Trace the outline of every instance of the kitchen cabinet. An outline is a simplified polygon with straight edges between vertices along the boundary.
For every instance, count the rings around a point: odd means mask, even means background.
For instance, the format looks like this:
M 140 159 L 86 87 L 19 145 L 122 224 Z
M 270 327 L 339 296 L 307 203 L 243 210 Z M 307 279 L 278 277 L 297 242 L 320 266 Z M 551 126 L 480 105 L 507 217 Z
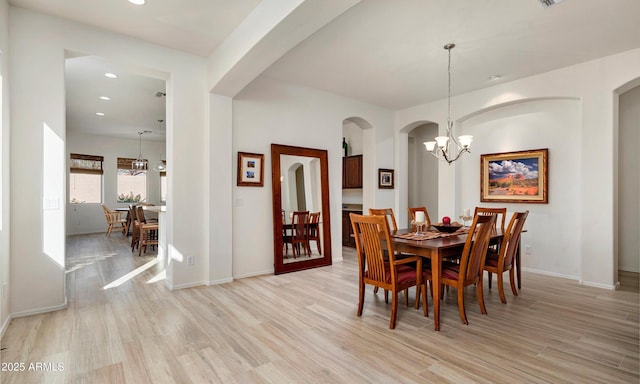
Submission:
M 355 238 L 351 235 L 353 235 L 353 231 L 349 215 L 351 213 L 362 214 L 362 211 L 346 210 L 342 210 L 342 245 L 349 247 L 356 247 Z
M 362 155 L 351 156 L 343 157 L 343 189 L 358 188 L 362 188 Z

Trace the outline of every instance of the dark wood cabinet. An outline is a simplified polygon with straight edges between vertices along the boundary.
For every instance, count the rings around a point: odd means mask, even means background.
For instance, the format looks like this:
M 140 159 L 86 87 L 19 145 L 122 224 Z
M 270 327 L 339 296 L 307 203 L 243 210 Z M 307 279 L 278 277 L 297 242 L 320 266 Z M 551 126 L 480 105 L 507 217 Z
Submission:
M 351 223 L 349 215 L 351 213 L 362 214 L 362 211 L 342 211 L 342 245 L 355 248 L 356 244 L 355 243 L 355 238 L 352 236 L 353 232 Z
M 362 188 L 362 155 L 357 155 L 353 156 L 343 157 L 343 189 L 356 188 Z

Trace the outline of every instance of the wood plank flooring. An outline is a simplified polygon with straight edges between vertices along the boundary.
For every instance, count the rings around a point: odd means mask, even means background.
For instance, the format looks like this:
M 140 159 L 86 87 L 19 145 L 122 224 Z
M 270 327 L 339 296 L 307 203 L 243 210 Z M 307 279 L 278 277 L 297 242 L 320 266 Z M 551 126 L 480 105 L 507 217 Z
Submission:
M 162 269 L 153 256 L 132 256 L 126 240 L 116 234 L 109 239 L 100 234 L 68 237 L 68 310 L 13 319 L 2 341 L 2 368 L 9 363 L 61 363 L 63 370 L 47 371 L 1 372 L 1 383 L 392 383 L 639 383 L 639 295 L 637 285 L 613 291 L 581 286 L 573 281 L 523 272 L 523 288 L 519 297 L 513 297 L 507 288 L 508 305 L 501 304 L 496 289 L 484 288 L 488 315 L 480 315 L 474 289 L 466 289 L 465 296 L 469 325 L 460 324 L 454 289 L 444 296 L 441 331 L 433 331 L 432 306 L 428 319 L 412 307 L 414 292 L 410 291 L 410 308 L 400 305 L 396 330 L 388 330 L 390 305 L 385 304 L 382 293 L 374 295 L 368 286 L 363 316 L 357 317 L 357 281 L 356 256 L 351 248 L 343 248 L 344 262 L 303 272 L 247 278 L 220 285 L 170 291 L 162 284 Z

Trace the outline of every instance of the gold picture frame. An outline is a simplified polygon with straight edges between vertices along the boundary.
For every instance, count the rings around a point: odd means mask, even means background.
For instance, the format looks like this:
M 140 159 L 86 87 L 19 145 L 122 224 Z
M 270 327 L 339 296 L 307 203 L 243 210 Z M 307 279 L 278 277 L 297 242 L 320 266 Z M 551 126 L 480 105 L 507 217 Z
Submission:
M 264 155 L 254 153 L 238 152 L 237 179 L 237 186 L 244 186 L 263 187 L 264 181 Z
M 512 152 L 488 154 L 482 154 L 480 163 L 481 171 L 481 202 L 537 203 L 542 204 L 548 204 L 548 149 L 537 149 Z

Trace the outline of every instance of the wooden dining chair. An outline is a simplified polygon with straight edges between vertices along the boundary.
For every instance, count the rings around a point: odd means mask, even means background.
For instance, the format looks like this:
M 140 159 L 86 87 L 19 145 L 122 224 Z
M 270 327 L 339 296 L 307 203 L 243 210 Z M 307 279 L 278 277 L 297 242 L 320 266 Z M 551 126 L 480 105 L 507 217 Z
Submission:
M 506 300 L 503 287 L 503 273 L 509 271 L 510 284 L 513 295 L 518 296 L 515 280 L 515 258 L 519 247 L 522 230 L 525 222 L 528 215 L 529 211 L 523 212 L 515 212 L 512 217 L 505 233 L 497 254 L 488 251 L 484 266 L 484 270 L 488 272 L 488 280 L 489 288 L 491 288 L 493 273 L 497 275 L 499 295 L 502 302 L 506 304 Z
M 500 223 L 500 228 L 503 234 L 505 231 L 505 225 L 507 212 L 507 208 L 499 208 L 479 207 L 475 207 L 474 215 L 496 215 L 496 223 L 494 224 L 494 228 L 497 228 L 498 223 Z M 490 244 L 488 248 L 488 254 L 492 255 L 497 257 L 500 248 L 500 244 Z
M 107 223 L 106 236 L 109 237 L 114 229 L 122 230 L 122 234 L 126 235 L 127 226 L 126 221 L 122 216 L 123 212 L 117 211 L 112 210 L 105 205 L 106 204 L 101 204 L 105 218 Z
M 397 224 L 394 213 L 392 208 L 369 208 L 369 215 L 375 215 L 385 217 L 389 228 L 396 232 L 398 229 Z M 395 256 L 398 259 L 408 256 L 396 251 Z M 374 286 L 373 292 L 377 293 L 379 288 L 378 286 Z M 388 291 L 385 291 L 385 300 L 388 300 Z M 408 297 L 405 293 L 405 303 L 408 303 Z M 385 251 L 385 259 L 387 257 Z
M 499 208 L 479 207 L 475 207 L 474 216 L 479 215 L 497 215 L 495 226 L 493 227 L 497 227 L 497 224 L 500 223 L 500 228 L 504 234 L 507 211 L 507 208 Z
M 470 228 L 459 264 L 447 262 L 442 264 L 441 277 L 440 281 L 444 285 L 449 286 L 457 289 L 457 299 L 460 316 L 463 324 L 468 324 L 464 303 L 464 287 L 475 284 L 477 287 L 477 295 L 480 308 L 482 314 L 487 314 L 483 296 L 482 283 L 483 268 L 487 253 L 487 249 L 496 219 L 496 215 L 476 215 Z M 433 281 L 432 272 L 430 268 L 425 268 L 423 274 L 424 281 Z
M 315 241 L 316 242 L 318 251 L 320 255 L 322 254 L 320 242 L 320 236 L 319 225 L 321 212 L 314 212 L 309 214 L 309 217 L 307 233 L 307 248 L 310 255 L 312 254 L 310 247 L 310 242 Z
M 421 211 L 419 212 L 424 212 L 426 220 L 426 226 L 427 230 L 429 229 L 431 225 L 431 221 L 426 207 L 409 207 L 408 209 L 409 217 L 411 222 L 414 222 L 415 218 L 415 213 Z M 412 224 L 412 230 L 414 231 L 416 230 L 416 226 Z
M 307 243 L 308 240 L 307 235 L 309 216 L 309 211 L 293 211 L 292 218 L 291 233 L 283 235 L 283 240 L 285 244 L 291 244 L 294 260 L 299 255 L 300 249 L 304 250 L 305 254 L 309 255 Z
M 138 256 L 141 256 L 144 247 L 145 254 L 147 250 L 147 246 L 154 246 L 154 247 L 158 245 L 158 239 L 159 223 L 148 223 L 144 215 L 143 206 L 136 206 L 135 209 L 138 228 Z
M 420 297 L 422 296 L 424 316 L 428 316 L 426 290 L 421 278 L 422 258 L 418 256 L 407 257 L 400 259 L 396 259 L 388 223 L 385 217 L 376 215 L 366 216 L 351 213 L 350 218 L 356 242 L 356 249 L 358 257 L 359 281 L 359 298 L 357 315 L 361 316 L 363 311 L 365 291 L 365 285 L 369 284 L 391 292 L 392 298 L 392 307 L 389 328 L 394 330 L 396 323 L 398 304 L 398 292 L 403 291 L 407 292 L 410 287 L 416 287 L 416 297 L 415 308 L 418 309 Z M 383 241 L 388 251 L 389 258 L 385 261 Z M 386 295 L 385 302 L 389 303 Z
M 392 208 L 382 208 L 378 209 L 374 208 L 369 208 L 369 214 L 372 215 L 384 216 L 387 221 L 389 228 L 394 231 L 394 232 L 398 230 L 397 224 L 394 213 Z

